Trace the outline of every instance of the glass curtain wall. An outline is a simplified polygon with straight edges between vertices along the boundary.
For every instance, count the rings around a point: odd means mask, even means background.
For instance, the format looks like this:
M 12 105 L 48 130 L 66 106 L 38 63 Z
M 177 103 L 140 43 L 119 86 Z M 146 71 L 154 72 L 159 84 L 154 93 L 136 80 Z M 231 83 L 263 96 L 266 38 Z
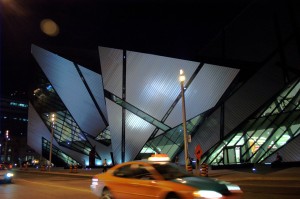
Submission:
M 299 104 L 300 94 L 299 90 L 300 86 L 299 79 L 282 91 L 271 104 L 264 108 L 254 117 L 247 121 L 238 129 L 228 135 L 226 139 L 223 140 L 207 152 L 203 158 L 202 156 L 202 162 L 205 162 L 211 165 L 220 165 L 246 163 L 259 163 L 261 162 L 287 143 L 299 135 L 300 129 L 300 117 Z
M 108 146 L 111 144 L 111 133 L 110 131 L 109 126 L 105 129 L 99 134 L 98 135 L 95 139 L 96 140 L 105 145 Z
M 162 153 L 167 154 L 172 160 L 175 156 L 183 146 L 183 127 L 184 126 L 180 125 L 174 128 L 167 126 L 164 122 L 174 108 L 176 104 L 179 100 L 180 96 L 176 99 L 174 103 L 161 121 L 144 112 L 136 107 L 130 104 L 113 94 L 106 90 L 105 91 L 105 97 L 106 97 L 115 103 L 119 105 L 156 127 L 154 131 L 135 159 L 142 159 L 147 158 L 153 154 L 158 153 Z M 187 134 L 192 136 L 197 126 L 203 121 L 204 117 L 209 111 L 204 113 L 193 118 L 186 122 L 187 130 Z
M 57 159 L 53 161 L 56 162 L 57 165 L 55 166 L 65 166 L 76 165 L 80 165 L 77 161 L 72 158 L 64 153 L 59 149 L 53 145 L 52 148 L 52 154 L 54 158 L 56 158 Z M 43 156 L 49 156 L 50 146 L 50 142 L 44 138 L 42 140 L 42 152 Z
M 152 154 L 160 153 L 165 154 L 166 154 L 172 159 L 174 158 L 179 151 L 183 146 L 184 142 L 183 126 L 181 125 L 180 125 L 154 138 L 149 140 L 144 146 L 139 154 L 137 159 L 140 158 L 144 157 L 148 157 Z M 187 133 L 188 135 L 192 135 L 197 126 L 202 122 L 204 117 L 201 115 L 199 115 L 194 118 L 186 122 L 187 129 Z
M 35 83 L 36 86 L 30 99 L 31 102 L 50 132 L 52 131 L 52 126 L 51 115 L 54 114 L 55 118 L 53 132 L 53 137 L 59 145 L 66 147 L 83 154 L 89 156 L 92 146 L 86 138 L 87 134 L 81 130 L 59 97 L 50 83 L 42 72 L 43 71 L 39 71 L 38 76 Z M 100 156 L 96 153 L 96 159 L 101 160 Z

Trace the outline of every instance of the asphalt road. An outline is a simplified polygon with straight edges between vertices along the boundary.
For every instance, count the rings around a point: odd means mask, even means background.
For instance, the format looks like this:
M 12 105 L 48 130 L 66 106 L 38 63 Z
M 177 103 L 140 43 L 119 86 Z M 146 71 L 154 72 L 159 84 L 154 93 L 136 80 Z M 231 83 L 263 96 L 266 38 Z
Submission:
M 244 192 L 244 198 L 247 199 L 251 199 L 249 198 L 256 199 L 283 199 L 300 198 L 300 186 L 298 185 L 293 185 L 294 181 L 266 181 L 262 180 L 258 181 L 253 180 L 251 181 L 240 181 L 234 182 L 239 185 Z
M 41 175 L 29 173 L 22 173 L 18 172 L 20 173 L 16 173 L 16 177 L 13 184 L 0 184 L 0 198 L 3 199 L 66 199 L 96 199 L 97 197 L 92 194 L 89 188 L 92 179 L 77 177 L 70 177 L 53 175 L 49 175 L 41 174 Z
M 89 188 L 91 181 L 91 177 L 87 176 L 54 175 L 36 172 L 16 172 L 15 181 L 13 184 L 0 184 L 0 199 L 31 199 L 35 198 L 40 199 L 95 199 L 98 198 L 92 194 Z M 225 180 L 239 185 L 244 192 L 244 199 L 281 199 L 300 198 L 300 183 L 299 172 L 293 174 L 293 176 L 287 176 L 287 173 L 281 172 L 277 172 L 269 175 L 251 175 L 242 173 L 234 174 L 226 174 L 216 177 L 221 180 Z

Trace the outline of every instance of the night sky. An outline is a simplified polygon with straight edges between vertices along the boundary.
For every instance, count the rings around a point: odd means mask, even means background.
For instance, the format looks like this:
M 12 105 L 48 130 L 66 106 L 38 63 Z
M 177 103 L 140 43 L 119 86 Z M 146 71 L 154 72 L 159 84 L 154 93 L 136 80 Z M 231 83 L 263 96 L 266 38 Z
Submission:
M 187 0 L 177 1 L 131 0 L 123 1 L 109 0 L 105 1 L 97 0 L 28 0 L 24 1 L 16 0 L 1 0 L 1 82 L 2 94 L 5 95 L 15 90 L 27 91 L 35 61 L 29 50 L 32 43 L 72 60 L 95 71 L 99 70 L 99 60 L 97 46 L 104 46 L 179 58 L 198 61 L 207 45 L 217 37 L 227 25 L 233 21 L 254 0 L 211 0 L 197 1 Z M 59 34 L 55 36 L 48 36 L 40 30 L 40 22 L 47 18 L 52 20 L 59 26 Z

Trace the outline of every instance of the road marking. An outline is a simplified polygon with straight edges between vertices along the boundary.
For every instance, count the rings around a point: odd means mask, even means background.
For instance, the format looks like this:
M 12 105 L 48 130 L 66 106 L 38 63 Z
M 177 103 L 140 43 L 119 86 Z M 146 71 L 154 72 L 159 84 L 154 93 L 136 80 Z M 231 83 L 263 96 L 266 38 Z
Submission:
M 34 184 L 37 184 L 45 186 L 49 186 L 59 188 L 65 189 L 74 190 L 82 192 L 90 192 L 88 193 L 92 192 L 88 189 L 86 189 L 74 188 L 65 186 L 55 185 L 47 183 L 35 182 L 27 180 L 22 179 L 18 179 L 18 181 L 22 181 Z

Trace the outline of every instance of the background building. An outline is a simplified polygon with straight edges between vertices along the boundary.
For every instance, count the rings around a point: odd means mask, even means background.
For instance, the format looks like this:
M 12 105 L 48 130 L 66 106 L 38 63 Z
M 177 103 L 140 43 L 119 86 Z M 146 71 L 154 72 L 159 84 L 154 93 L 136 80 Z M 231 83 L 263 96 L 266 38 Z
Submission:
M 39 159 L 39 155 L 34 152 L 27 144 L 27 136 L 28 114 L 28 106 L 27 93 L 15 91 L 11 95 L 4 98 L 0 98 L 0 109 L 1 115 L 0 122 L 0 162 L 5 162 L 15 164 L 19 164 L 25 161 L 31 162 L 36 159 Z

